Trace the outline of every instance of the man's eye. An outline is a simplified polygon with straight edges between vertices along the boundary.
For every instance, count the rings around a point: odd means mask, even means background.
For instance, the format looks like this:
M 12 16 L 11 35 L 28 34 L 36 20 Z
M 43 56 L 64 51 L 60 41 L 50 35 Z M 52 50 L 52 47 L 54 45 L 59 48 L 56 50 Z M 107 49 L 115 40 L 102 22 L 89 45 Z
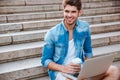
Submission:
M 69 13 L 69 11 L 64 11 L 67 13 Z
M 72 11 L 72 13 L 76 13 L 76 11 Z

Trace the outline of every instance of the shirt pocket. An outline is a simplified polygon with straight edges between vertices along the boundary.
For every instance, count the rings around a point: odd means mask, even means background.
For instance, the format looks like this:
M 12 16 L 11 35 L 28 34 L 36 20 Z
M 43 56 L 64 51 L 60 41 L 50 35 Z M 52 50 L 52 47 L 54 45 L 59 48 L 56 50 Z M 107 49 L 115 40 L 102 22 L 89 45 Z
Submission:
M 64 55 L 65 51 L 65 45 L 63 44 L 56 44 L 55 47 L 55 53 L 53 58 L 56 63 L 60 58 L 60 57 Z
M 81 47 L 83 45 L 87 36 L 87 33 L 85 32 L 81 32 L 76 36 L 77 38 L 78 43 L 79 41 L 79 46 L 81 43 Z

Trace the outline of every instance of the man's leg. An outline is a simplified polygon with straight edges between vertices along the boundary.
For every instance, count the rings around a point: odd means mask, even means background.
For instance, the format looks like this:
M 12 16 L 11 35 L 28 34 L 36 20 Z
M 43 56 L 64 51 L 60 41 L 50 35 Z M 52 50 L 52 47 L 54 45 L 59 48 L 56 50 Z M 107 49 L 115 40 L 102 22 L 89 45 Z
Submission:
M 120 75 L 119 69 L 115 66 L 110 66 L 106 73 L 95 76 L 90 79 L 93 80 L 120 80 L 119 77 L 120 77 L 119 73 Z
M 108 75 L 102 80 L 119 80 L 120 75 L 118 74 L 120 73 L 118 67 L 114 66 L 110 66 L 110 67 L 106 73 Z

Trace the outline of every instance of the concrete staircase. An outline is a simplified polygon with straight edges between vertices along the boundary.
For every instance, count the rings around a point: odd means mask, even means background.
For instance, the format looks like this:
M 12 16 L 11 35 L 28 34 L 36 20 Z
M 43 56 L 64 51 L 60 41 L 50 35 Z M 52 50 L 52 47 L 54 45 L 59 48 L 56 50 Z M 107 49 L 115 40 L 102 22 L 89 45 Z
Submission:
M 62 21 L 63 17 L 62 6 L 61 7 L 62 0 L 10 0 L 0 0 L 0 80 L 49 80 L 49 78 L 47 75 L 47 69 L 41 66 L 40 60 L 43 44 L 43 39 L 46 32 L 52 27 L 58 23 Z M 83 13 L 81 17 L 78 18 L 84 20 L 89 21 L 92 33 L 92 38 L 93 52 L 94 56 L 99 56 L 97 55 L 105 54 L 116 53 L 116 56 L 113 65 L 120 67 L 120 5 L 120 1 L 118 0 L 82 0 L 83 4 Z

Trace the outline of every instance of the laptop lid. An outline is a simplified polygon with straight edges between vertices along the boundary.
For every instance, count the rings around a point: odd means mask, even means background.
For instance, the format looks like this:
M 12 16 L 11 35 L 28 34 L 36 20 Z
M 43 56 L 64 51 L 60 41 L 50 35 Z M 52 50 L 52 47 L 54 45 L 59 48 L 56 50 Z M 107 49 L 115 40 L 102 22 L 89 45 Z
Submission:
M 69 78 L 73 80 L 80 80 L 82 78 L 87 78 L 95 76 L 103 73 L 106 72 L 109 67 L 112 63 L 114 59 L 115 55 L 116 54 L 104 54 L 106 55 L 96 56 L 94 57 L 86 60 L 82 67 L 80 72 L 78 76 L 79 77 L 75 77 L 69 74 L 63 73 L 62 73 L 64 76 Z
M 83 66 L 79 74 L 78 79 L 79 80 L 81 78 L 87 78 L 95 76 L 103 73 L 106 72 L 109 67 L 112 63 L 114 59 L 115 55 L 116 54 L 106 54 L 104 55 L 103 55 L 96 57 L 91 58 L 86 60 L 84 64 L 83 65 Z

